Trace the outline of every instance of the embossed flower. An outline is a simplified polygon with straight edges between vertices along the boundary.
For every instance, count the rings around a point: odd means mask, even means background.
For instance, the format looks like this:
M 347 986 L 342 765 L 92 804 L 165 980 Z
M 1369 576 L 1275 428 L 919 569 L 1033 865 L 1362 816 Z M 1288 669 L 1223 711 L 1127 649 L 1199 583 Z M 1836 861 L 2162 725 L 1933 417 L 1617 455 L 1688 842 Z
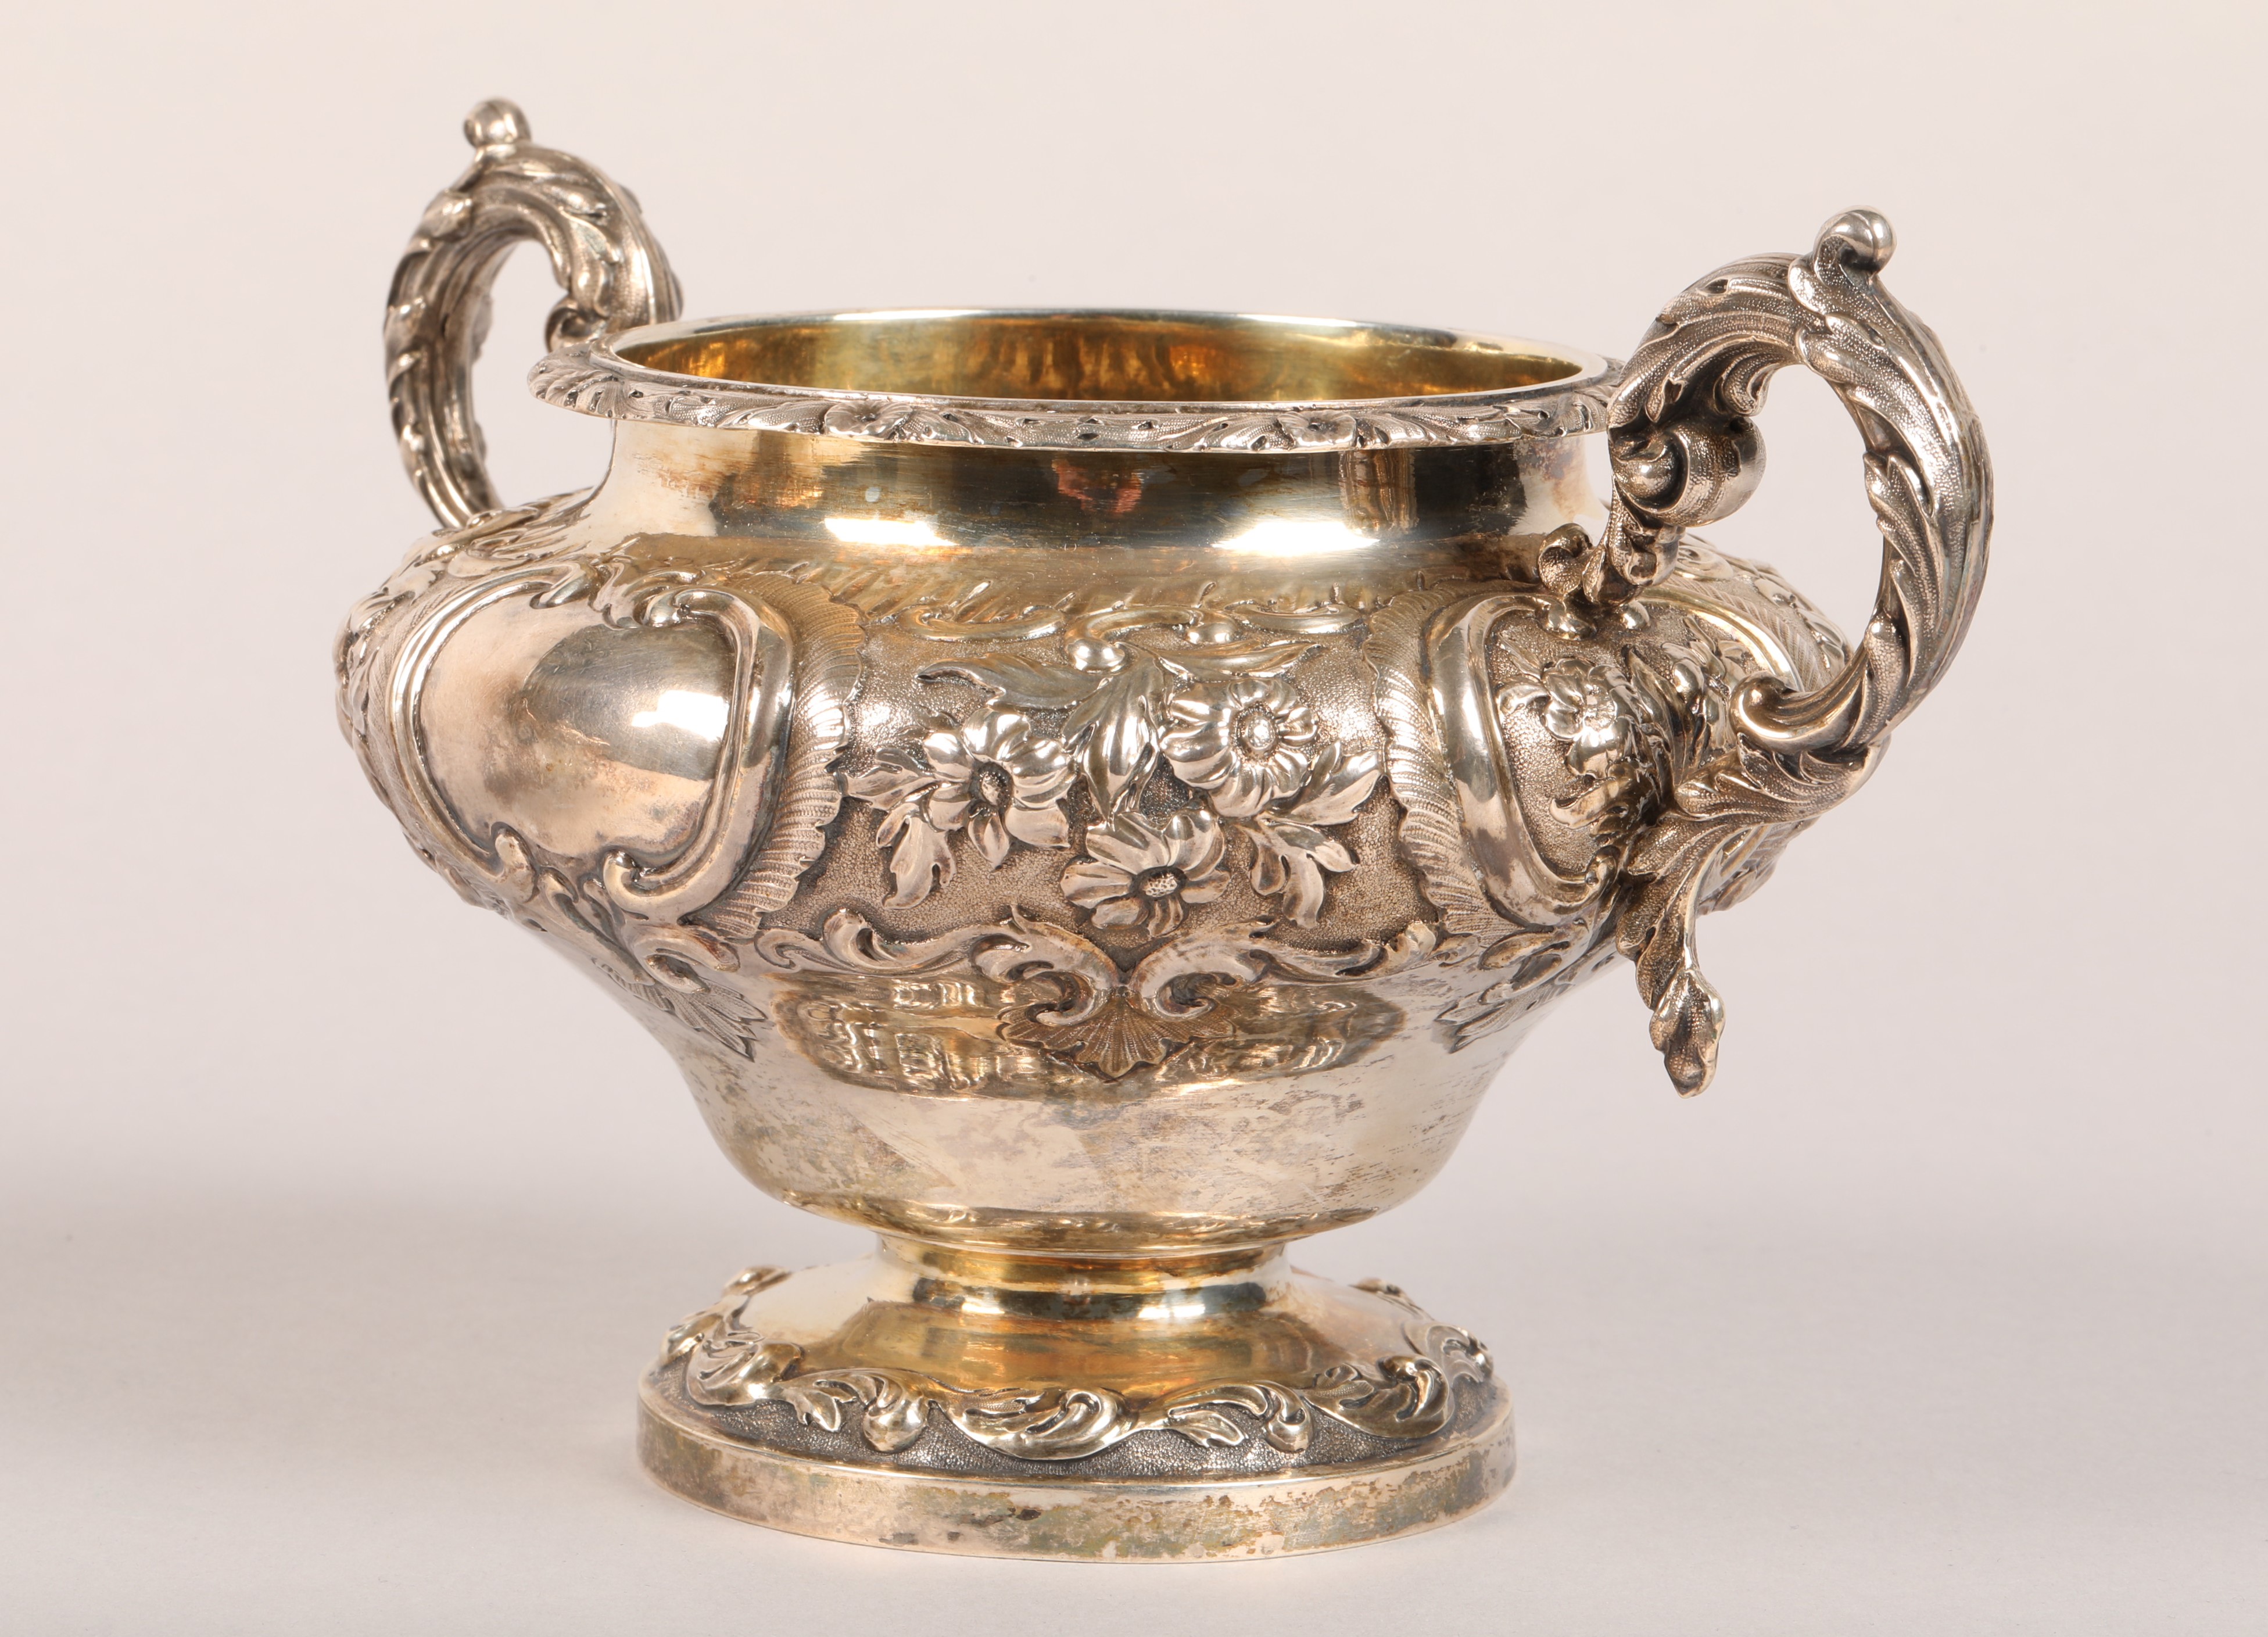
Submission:
M 1706 744 L 1716 748 L 1728 741 L 1731 698 L 1743 675 L 1736 660 L 1746 658 L 1739 648 L 1730 649 L 1706 629 L 1695 629 L 1684 647 L 1667 649 L 1665 657 L 1671 660 L 1668 682 L 1674 702 L 1699 726 Z
M 1299 792 L 1307 779 L 1320 732 L 1314 712 L 1281 679 L 1236 676 L 1222 682 L 1189 688 L 1168 700 L 1160 747 L 1176 775 L 1190 785 L 1212 792 L 1212 806 L 1223 817 L 1248 818 L 1277 800 Z
M 1162 936 L 1180 925 L 1187 906 L 1213 903 L 1226 888 L 1222 867 L 1226 849 L 1220 826 L 1211 813 L 1200 809 L 1173 814 L 1157 829 L 1135 815 L 1122 815 L 1086 829 L 1085 848 L 1093 857 L 1073 862 L 1063 874 L 1063 891 L 1071 903 L 1091 911 L 1096 925 L 1113 928 L 1141 925 L 1149 936 Z
M 1541 700 L 1543 723 L 1547 732 L 1567 746 L 1567 763 L 1575 773 L 1600 772 L 1602 764 L 1630 761 L 1638 751 L 1638 710 L 1617 679 L 1600 664 L 1570 657 L 1552 660 L 1543 666 L 1532 680 L 1506 689 L 1499 707 L 1506 712 Z
M 939 781 L 924 802 L 926 817 L 941 832 L 963 828 L 986 861 L 996 868 L 1005 860 L 1014 840 L 1041 847 L 1067 847 L 1070 837 L 1061 800 L 1075 772 L 1067 752 L 1059 741 L 1040 735 L 1027 717 L 1012 711 L 992 709 L 959 724 L 939 726 L 920 741 L 924 757 Z
M 994 706 L 958 724 L 939 718 L 919 742 L 887 745 L 878 751 L 871 767 L 844 776 L 844 791 L 883 809 L 875 838 L 885 849 L 891 907 L 910 907 L 954 878 L 954 859 L 946 837 L 962 829 L 990 865 L 998 869 L 1017 841 L 1042 847 L 1066 847 L 1070 839 L 1062 799 L 1074 774 L 1068 752 L 1059 741 L 1040 735 L 1022 714 Z

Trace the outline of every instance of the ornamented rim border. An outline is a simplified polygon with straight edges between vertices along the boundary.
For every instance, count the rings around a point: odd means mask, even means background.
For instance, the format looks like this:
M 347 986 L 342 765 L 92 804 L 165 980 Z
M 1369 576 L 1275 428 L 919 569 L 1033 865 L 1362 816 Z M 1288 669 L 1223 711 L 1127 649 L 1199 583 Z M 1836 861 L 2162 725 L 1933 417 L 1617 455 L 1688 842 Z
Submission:
M 673 1327 L 648 1377 L 695 1413 L 784 1404 L 801 1423 L 835 1433 L 849 1428 L 885 1462 L 940 1429 L 999 1455 L 1063 1471 L 1145 1433 L 1174 1433 L 1203 1449 L 1241 1447 L 1255 1435 L 1296 1462 L 1309 1449 L 1321 1417 L 1390 1445 L 1418 1446 L 1452 1432 L 1474 1404 L 1460 1386 L 1501 1399 L 1490 1353 L 1469 1331 L 1432 1319 L 1396 1286 L 1370 1279 L 1351 1287 L 1403 1312 L 1406 1352 L 1377 1357 L 1368 1370 L 1350 1360 L 1307 1377 L 1209 1379 L 1137 1397 L 1108 1387 L 1050 1382 L 969 1389 L 905 1367 L 854 1363 L 808 1368 L 804 1347 L 742 1324 L 748 1303 L 794 1276 L 786 1269 L 759 1265 L 742 1270 L 716 1301 Z M 1250 1419 L 1249 1431 L 1226 1412 L 1233 1410 Z M 766 1441 L 735 1434 L 739 1442 L 766 1447 Z
M 640 1409 L 666 1425 L 673 1433 L 737 1456 L 750 1456 L 816 1472 L 957 1489 L 976 1486 L 989 1492 L 1009 1486 L 1029 1489 L 1143 1492 L 1262 1490 L 1392 1475 L 1459 1457 L 1508 1434 L 1515 1406 L 1513 1395 L 1493 1375 L 1484 1385 L 1488 1397 L 1470 1421 L 1407 1443 L 1388 1454 L 1329 1462 L 1289 1462 L 1276 1467 L 1133 1474 L 1096 1472 L 1084 1466 L 1050 1472 L 1040 1464 L 1012 1476 L 895 1464 L 887 1458 L 867 1459 L 808 1452 L 742 1436 L 714 1419 L 718 1406 L 703 1405 L 687 1394 L 668 1358 L 651 1365 L 638 1380 Z
M 852 391 L 715 380 L 649 368 L 620 355 L 620 343 L 797 318 L 835 319 L 844 313 L 809 313 L 654 325 L 571 343 L 539 360 L 528 377 L 531 392 L 542 402 L 601 417 L 732 430 L 770 430 L 889 442 L 934 442 L 1041 450 L 1113 449 L 1174 452 L 1215 450 L 1253 452 L 1463 446 L 1575 435 L 1606 429 L 1608 402 L 1621 380 L 1622 363 L 1578 349 L 1553 345 L 1549 350 L 1580 365 L 1578 372 L 1563 380 L 1488 392 L 1413 397 L 1292 402 L 1072 402 Z M 1234 315 L 1087 309 L 1063 315 L 1233 319 Z M 1018 309 L 968 309 L 989 316 L 1013 314 Z M 1425 332 L 1476 340 L 1463 332 Z

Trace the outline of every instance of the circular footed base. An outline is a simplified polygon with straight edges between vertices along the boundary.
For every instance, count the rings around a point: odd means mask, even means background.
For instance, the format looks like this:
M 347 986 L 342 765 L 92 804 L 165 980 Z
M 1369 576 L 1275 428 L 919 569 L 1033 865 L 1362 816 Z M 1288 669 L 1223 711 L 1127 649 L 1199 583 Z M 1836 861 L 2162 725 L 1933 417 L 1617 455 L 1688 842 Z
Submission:
M 1036 1478 L 1024 1482 L 911 1471 L 809 1458 L 730 1439 L 681 1420 L 650 1382 L 641 1394 L 639 1449 L 645 1469 L 666 1489 L 724 1515 L 801 1534 L 851 1543 L 968 1555 L 1094 1561 L 1195 1561 L 1265 1557 L 1351 1546 L 1434 1528 L 1484 1507 L 1508 1486 L 1515 1465 L 1509 1405 L 1499 1398 L 1493 1418 L 1403 1461 L 1302 1467 L 1245 1479 L 1161 1482 Z
M 981 1256 L 887 1242 L 873 1257 L 798 1273 L 753 1268 L 674 1331 L 641 1388 L 641 1456 L 663 1486 L 720 1513 L 813 1537 L 940 1552 L 1076 1560 L 1174 1561 L 1264 1556 L 1348 1546 L 1437 1526 L 1484 1506 L 1510 1482 L 1513 1461 L 1509 1403 L 1484 1349 L 1465 1331 L 1435 1322 L 1389 1285 L 1343 1286 L 1292 1270 L 1278 1250 L 1136 1266 Z

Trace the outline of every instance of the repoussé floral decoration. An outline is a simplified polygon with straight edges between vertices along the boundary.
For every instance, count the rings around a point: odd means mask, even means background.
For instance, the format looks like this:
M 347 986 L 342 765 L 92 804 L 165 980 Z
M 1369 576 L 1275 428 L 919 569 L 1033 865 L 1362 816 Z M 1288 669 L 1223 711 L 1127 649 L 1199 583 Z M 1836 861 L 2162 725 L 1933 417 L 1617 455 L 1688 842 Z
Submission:
M 987 867 L 999 869 L 1019 846 L 1073 852 L 1060 877 L 1064 897 L 1098 926 L 1166 938 L 1180 928 L 1189 909 L 1215 902 L 1226 889 L 1232 839 L 1243 840 L 1248 880 L 1295 926 L 1314 926 L 1324 905 L 1328 877 L 1356 866 L 1352 849 L 1326 830 L 1349 822 L 1381 782 L 1383 763 L 1376 751 L 1345 752 L 1289 674 L 1315 646 L 1305 638 L 1246 630 L 1233 612 L 1120 608 L 1091 616 L 1070 632 L 1060 658 L 1004 653 L 945 661 L 921 673 L 926 682 L 953 677 L 984 687 L 987 698 L 959 720 L 939 715 L 920 736 L 881 748 L 868 766 L 844 777 L 846 793 L 880 808 L 890 908 L 913 908 L 954 878 L 957 835 Z M 1162 770 L 1197 800 L 1160 815 L 1142 811 L 1138 799 Z M 1074 793 L 1086 796 L 1074 841 Z M 1033 712 L 1058 719 L 1042 727 Z

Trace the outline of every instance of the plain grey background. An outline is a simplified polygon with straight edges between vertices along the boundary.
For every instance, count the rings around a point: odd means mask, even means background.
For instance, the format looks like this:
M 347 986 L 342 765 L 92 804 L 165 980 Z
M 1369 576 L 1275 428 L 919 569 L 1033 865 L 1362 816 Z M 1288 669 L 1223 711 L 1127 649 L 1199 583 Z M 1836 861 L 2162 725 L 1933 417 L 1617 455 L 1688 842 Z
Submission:
M 6 472 L 4 1126 L 0 1126 L 0 1626 L 11 1633 L 819 1631 L 845 1633 L 2245 1633 L 2268 1629 L 2268 1080 L 2260 1066 L 2261 23 L 2242 4 L 694 4 L 42 5 L 7 28 Z M 1735 255 L 1801 246 L 1839 208 L 1874 204 L 1901 232 L 1890 285 L 1941 333 L 1989 428 L 2000 483 L 1993 574 L 1965 654 L 1860 798 L 1799 843 L 1766 892 L 1703 931 L 1733 1021 L 1716 1088 L 1682 1104 L 1662 1079 L 1626 971 L 1580 992 L 1523 1048 L 1441 1179 L 1398 1213 L 1306 1247 L 1319 1272 L 1388 1277 L 1494 1344 L 1518 1395 L 1523 1471 L 1504 1503 L 1434 1535 L 1300 1561 L 1135 1570 L 940 1560 L 804 1541 L 711 1517 L 646 1486 L 630 1453 L 631 1385 L 665 1327 L 743 1264 L 854 1255 L 860 1236 L 756 1197 L 715 1154 L 659 1048 L 530 938 L 465 909 L 404 848 L 334 730 L 327 649 L 337 621 L 430 524 L 398 470 L 383 405 L 378 324 L 388 272 L 424 202 L 463 166 L 462 113 L 493 94 L 637 191 L 699 313 L 877 305 L 1123 304 L 1359 315 L 1546 336 L 1621 354 L 1679 287 Z M 1783 376 L 1765 422 L 1772 474 L 1716 542 L 1769 560 L 1855 625 L 1877 573 L 1852 432 L 1822 387 Z M 606 429 L 525 398 L 549 278 L 526 250 L 507 269 L 481 389 L 499 483 L 519 498 L 594 480 Z

